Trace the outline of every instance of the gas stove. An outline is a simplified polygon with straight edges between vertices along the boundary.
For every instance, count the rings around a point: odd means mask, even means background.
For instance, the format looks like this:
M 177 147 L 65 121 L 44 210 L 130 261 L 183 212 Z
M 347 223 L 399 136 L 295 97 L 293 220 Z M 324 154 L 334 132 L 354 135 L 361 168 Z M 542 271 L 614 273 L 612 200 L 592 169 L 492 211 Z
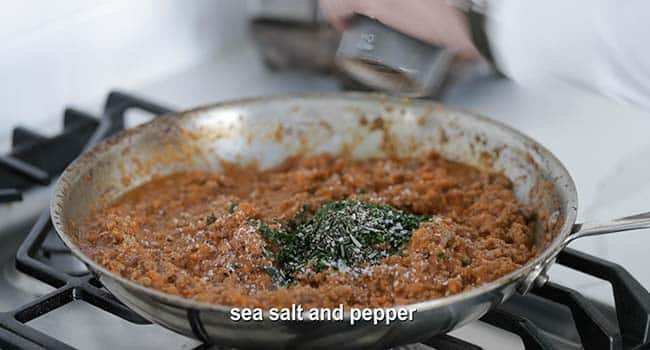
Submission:
M 63 112 L 63 131 L 58 135 L 46 137 L 28 129 L 18 128 L 13 129 L 12 151 L 0 159 L 0 218 L 5 223 L 0 231 L 0 349 L 222 349 L 218 344 L 206 344 L 171 332 L 147 321 L 116 300 L 86 268 L 83 264 L 71 255 L 53 230 L 44 200 L 48 197 L 46 186 L 79 154 L 98 141 L 124 128 L 127 115 L 135 110 L 154 116 L 172 111 L 157 103 L 130 94 L 111 92 L 106 100 L 103 113 L 97 116 L 70 107 Z M 447 334 L 434 337 L 421 344 L 407 345 L 403 349 L 588 349 L 640 349 L 650 347 L 650 294 L 625 268 L 606 260 L 567 248 L 558 257 L 558 262 L 577 275 L 585 274 L 610 282 L 615 305 L 609 305 L 583 296 L 580 291 L 560 284 L 550 282 L 525 296 L 517 295 L 477 321 Z

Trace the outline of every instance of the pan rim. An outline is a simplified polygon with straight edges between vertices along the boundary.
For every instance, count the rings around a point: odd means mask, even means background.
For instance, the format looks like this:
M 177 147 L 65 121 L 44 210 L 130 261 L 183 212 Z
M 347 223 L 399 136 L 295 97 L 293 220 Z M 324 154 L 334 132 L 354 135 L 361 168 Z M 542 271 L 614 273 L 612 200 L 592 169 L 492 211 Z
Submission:
M 50 203 L 50 215 L 55 231 L 74 255 L 90 267 L 91 272 L 117 281 L 124 288 L 142 293 L 167 305 L 200 311 L 229 313 L 232 309 L 242 307 L 203 302 L 164 292 L 145 286 L 110 271 L 83 253 L 66 232 L 61 216 L 67 186 L 86 162 L 91 162 L 95 154 L 101 154 L 106 149 L 125 140 L 132 134 L 142 132 L 162 119 L 190 118 L 199 116 L 203 113 L 236 106 L 249 105 L 286 100 L 293 101 L 340 99 L 355 101 L 400 101 L 400 98 L 379 93 L 349 92 L 318 92 L 259 96 L 223 101 L 183 111 L 166 114 L 151 121 L 113 135 L 103 140 L 69 164 L 56 181 Z M 564 223 L 548 246 L 521 267 L 490 282 L 460 293 L 410 304 L 397 305 L 381 308 L 386 309 L 408 308 L 423 311 L 446 306 L 493 292 L 511 283 L 520 282 L 534 270 L 544 266 L 561 250 L 563 240 L 569 235 L 577 217 L 578 199 L 574 180 L 562 162 L 543 145 L 522 132 L 501 122 L 476 113 L 455 107 L 451 107 L 432 100 L 412 100 L 408 103 L 419 103 L 445 106 L 445 110 L 452 111 L 504 129 L 519 138 L 535 145 L 539 153 L 552 162 L 561 175 L 565 177 L 567 197 Z M 269 309 L 263 309 L 264 320 L 268 320 Z M 344 320 L 349 320 L 349 310 L 345 311 Z

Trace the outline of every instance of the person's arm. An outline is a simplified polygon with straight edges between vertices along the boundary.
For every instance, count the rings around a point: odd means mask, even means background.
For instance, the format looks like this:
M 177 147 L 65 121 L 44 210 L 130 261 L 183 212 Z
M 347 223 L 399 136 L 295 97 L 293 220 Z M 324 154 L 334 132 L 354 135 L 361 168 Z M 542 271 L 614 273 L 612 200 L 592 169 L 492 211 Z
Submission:
M 499 69 L 514 80 L 527 84 L 535 83 L 549 79 L 560 79 L 600 93 L 614 99 L 641 106 L 650 110 L 650 22 L 648 18 L 650 11 L 650 0 L 574 0 L 570 1 L 560 0 L 529 1 L 511 0 L 497 0 L 491 2 L 488 14 L 487 31 L 492 51 Z
M 650 22 L 646 19 L 650 11 L 650 0 L 529 0 L 488 0 L 486 30 L 490 49 L 498 69 L 513 80 L 526 84 L 530 84 L 552 79 L 560 79 L 600 93 L 617 100 L 638 105 L 650 110 Z M 332 22 L 339 28 L 344 28 L 354 13 L 359 13 L 372 17 L 405 33 L 437 45 L 445 46 L 465 58 L 476 59 L 479 55 L 472 42 L 468 24 L 461 11 L 451 6 L 444 0 L 321 0 L 324 10 Z

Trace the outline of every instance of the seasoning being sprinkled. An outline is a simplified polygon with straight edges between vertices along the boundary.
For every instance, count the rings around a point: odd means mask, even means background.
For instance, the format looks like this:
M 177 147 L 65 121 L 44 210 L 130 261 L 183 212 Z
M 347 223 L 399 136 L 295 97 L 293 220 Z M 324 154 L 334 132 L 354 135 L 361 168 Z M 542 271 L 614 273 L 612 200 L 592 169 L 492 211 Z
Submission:
M 418 227 L 421 222 L 427 220 L 427 216 L 414 215 L 387 205 L 350 200 L 328 202 L 317 209 L 314 214 L 308 218 L 303 209 L 285 223 L 272 228 L 264 223 L 259 223 L 258 228 L 264 237 L 272 244 L 277 267 L 266 269 L 277 284 L 283 285 L 290 284 L 295 278 L 297 273 L 318 272 L 327 268 L 342 270 L 356 267 L 362 264 L 375 264 L 380 260 L 390 255 L 399 254 L 404 244 L 410 239 L 412 231 Z

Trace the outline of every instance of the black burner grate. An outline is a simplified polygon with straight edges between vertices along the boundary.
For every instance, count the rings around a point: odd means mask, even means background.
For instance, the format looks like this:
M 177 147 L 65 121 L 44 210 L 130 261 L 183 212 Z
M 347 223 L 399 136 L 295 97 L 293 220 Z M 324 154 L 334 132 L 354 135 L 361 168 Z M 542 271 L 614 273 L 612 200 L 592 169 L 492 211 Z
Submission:
M 558 338 L 588 350 L 611 349 L 641 349 L 650 346 L 650 293 L 621 266 L 571 249 L 565 249 L 558 257 L 558 263 L 570 268 L 610 282 L 613 288 L 615 308 L 601 305 L 583 296 L 577 291 L 552 283 L 533 290 L 531 294 L 524 296 L 515 295 L 506 303 L 482 317 L 482 321 L 515 334 L 521 338 L 527 350 L 564 349 L 558 343 Z M 149 323 L 117 300 L 102 287 L 101 283 L 85 270 L 71 272 L 58 269 L 43 261 L 55 254 L 70 254 L 56 238 L 48 240 L 54 233 L 47 209 L 40 216 L 17 252 L 16 268 L 52 286 L 55 290 L 13 311 L 0 313 L 0 348 L 7 350 L 20 349 L 74 349 L 68 345 L 25 324 L 74 300 L 82 300 L 132 323 L 136 326 Z M 14 148 L 9 156 L 0 157 L 0 176 L 3 180 L 0 201 L 21 200 L 21 191 L 35 185 L 46 184 L 79 154 L 99 140 L 124 128 L 124 119 L 127 109 L 140 109 L 157 115 L 169 112 L 166 108 L 142 99 L 114 91 L 107 100 L 103 117 L 97 118 L 74 109 L 66 109 L 64 116 L 64 132 L 58 136 L 47 138 L 19 127 L 14 130 Z M 482 347 L 448 335 L 440 335 L 422 343 L 441 350 L 478 350 Z M 197 349 L 208 349 L 210 345 L 202 345 Z

